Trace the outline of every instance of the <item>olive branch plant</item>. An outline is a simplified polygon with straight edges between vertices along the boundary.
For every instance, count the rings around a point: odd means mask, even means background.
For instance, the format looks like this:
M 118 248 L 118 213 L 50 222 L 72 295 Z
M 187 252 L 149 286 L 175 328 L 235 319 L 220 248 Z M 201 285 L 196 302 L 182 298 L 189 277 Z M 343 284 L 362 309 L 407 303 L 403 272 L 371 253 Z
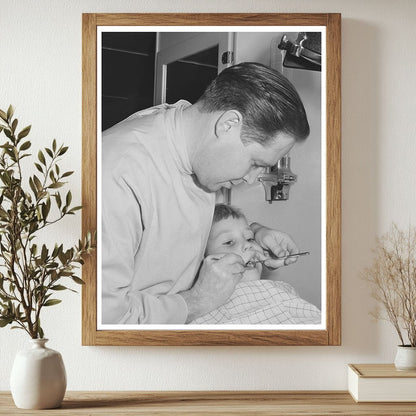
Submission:
M 370 283 L 374 289 L 372 295 L 382 306 L 382 311 L 378 310 L 373 313 L 374 318 L 388 320 L 395 328 L 402 346 L 409 346 L 416 347 L 416 227 L 409 226 L 407 230 L 403 230 L 393 223 L 389 231 L 378 239 L 374 251 L 374 258 L 372 266 L 365 269 L 361 276 Z
M 83 263 L 83 258 L 95 248 L 95 237 L 90 232 L 73 247 L 65 250 L 62 244 L 56 244 L 51 248 L 44 244 L 39 244 L 38 232 L 60 221 L 68 215 L 74 215 L 82 206 L 71 206 L 72 200 L 71 190 L 65 194 L 58 191 L 66 184 L 65 179 L 72 175 L 73 171 L 61 172 L 58 163 L 60 159 L 67 151 L 68 147 L 58 144 L 54 138 L 51 147 L 39 151 L 34 166 L 37 172 L 24 181 L 21 160 L 32 155 L 27 152 L 31 147 L 31 141 L 25 140 L 32 126 L 25 127 L 17 133 L 18 119 L 13 117 L 14 108 L 10 105 L 7 111 L 0 110 L 0 134 L 4 133 L 6 140 L 0 146 L 0 328 L 10 324 L 14 328 L 22 328 L 33 338 L 44 338 L 44 331 L 41 326 L 41 312 L 43 308 L 58 304 L 62 301 L 53 297 L 54 293 L 65 290 L 76 291 L 62 284 L 62 280 L 69 279 L 78 284 L 84 283 L 76 273 Z

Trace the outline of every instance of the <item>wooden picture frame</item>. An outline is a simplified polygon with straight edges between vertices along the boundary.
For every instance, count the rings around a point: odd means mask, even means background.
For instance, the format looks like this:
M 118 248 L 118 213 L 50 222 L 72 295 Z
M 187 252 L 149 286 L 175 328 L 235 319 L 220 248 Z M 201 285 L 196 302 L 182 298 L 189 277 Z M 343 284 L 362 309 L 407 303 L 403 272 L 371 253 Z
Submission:
M 259 329 L 237 330 L 108 330 L 98 329 L 97 320 L 97 255 L 92 255 L 86 261 L 82 272 L 85 283 L 82 292 L 82 345 L 173 345 L 199 346 L 218 345 L 297 345 L 341 345 L 341 293 L 340 289 L 341 269 L 341 163 L 340 155 L 341 123 L 340 77 L 341 53 L 341 14 L 224 14 L 82 14 L 82 87 L 83 91 L 82 104 L 82 203 L 83 207 L 82 226 L 83 233 L 97 229 L 97 38 L 97 27 L 104 26 L 211 26 L 237 27 L 246 26 L 316 26 L 325 27 L 326 42 L 326 102 L 326 180 L 326 296 L 324 300 L 326 309 L 326 324 L 324 329 L 312 330 L 265 330 Z

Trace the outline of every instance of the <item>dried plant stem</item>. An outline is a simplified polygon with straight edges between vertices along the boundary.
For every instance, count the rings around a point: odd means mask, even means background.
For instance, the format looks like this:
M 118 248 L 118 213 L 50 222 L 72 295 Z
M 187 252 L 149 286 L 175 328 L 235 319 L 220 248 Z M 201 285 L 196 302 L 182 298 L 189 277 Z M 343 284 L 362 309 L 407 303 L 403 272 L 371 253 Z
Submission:
M 374 251 L 375 257 L 372 267 L 365 269 L 362 276 L 371 283 L 374 289 L 373 296 L 383 307 L 385 313 L 375 314 L 378 319 L 387 319 L 394 327 L 399 337 L 401 345 L 407 345 L 416 346 L 416 229 L 410 226 L 406 232 L 399 229 L 394 223 L 389 231 L 378 240 Z

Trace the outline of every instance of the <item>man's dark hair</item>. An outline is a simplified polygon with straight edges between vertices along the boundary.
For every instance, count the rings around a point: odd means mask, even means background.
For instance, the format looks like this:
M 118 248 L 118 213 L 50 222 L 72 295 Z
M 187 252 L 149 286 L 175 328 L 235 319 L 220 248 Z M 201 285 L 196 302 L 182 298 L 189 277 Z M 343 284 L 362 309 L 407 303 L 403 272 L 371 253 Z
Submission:
M 237 208 L 229 205 L 223 204 L 216 204 L 215 207 L 213 219 L 213 224 L 225 219 L 232 217 L 233 218 L 238 219 L 242 218 L 245 219 L 245 217 L 243 213 Z
M 271 140 L 276 134 L 281 132 L 290 135 L 297 141 L 305 140 L 310 131 L 306 113 L 302 102 L 293 85 L 279 72 L 262 64 L 246 62 L 229 67 L 222 71 L 211 83 L 197 102 L 200 106 L 201 110 L 207 112 L 237 110 L 243 115 L 242 138 L 248 141 L 256 141 L 262 144 Z

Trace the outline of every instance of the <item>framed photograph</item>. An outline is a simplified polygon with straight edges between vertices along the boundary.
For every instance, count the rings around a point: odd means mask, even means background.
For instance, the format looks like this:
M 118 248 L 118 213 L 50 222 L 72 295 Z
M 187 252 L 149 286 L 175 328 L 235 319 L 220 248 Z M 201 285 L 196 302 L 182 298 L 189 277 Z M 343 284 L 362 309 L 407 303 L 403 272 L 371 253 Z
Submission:
M 83 232 L 97 230 L 97 250 L 83 265 L 82 322 L 82 345 L 341 345 L 341 237 L 340 102 L 341 14 L 83 14 L 82 66 L 83 78 L 83 173 L 82 178 Z

